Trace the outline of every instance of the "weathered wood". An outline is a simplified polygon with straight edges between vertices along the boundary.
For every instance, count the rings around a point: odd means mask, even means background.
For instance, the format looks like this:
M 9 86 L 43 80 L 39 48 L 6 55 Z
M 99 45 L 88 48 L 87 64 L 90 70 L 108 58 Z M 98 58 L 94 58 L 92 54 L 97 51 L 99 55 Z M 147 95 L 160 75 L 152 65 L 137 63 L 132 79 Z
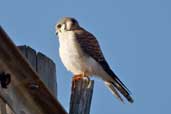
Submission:
M 90 113 L 90 109 L 92 97 L 93 93 L 94 81 L 89 82 L 91 83 L 90 87 L 88 87 L 88 85 L 87 80 L 83 79 L 81 79 L 79 80 L 73 81 L 72 84 L 71 92 L 70 105 L 70 109 L 69 114 L 88 114 Z
M 14 114 L 14 113 L 11 109 L 7 103 L 6 106 L 6 110 L 7 114 Z M 23 114 L 25 113 L 20 113 Z
M 38 53 L 37 56 L 37 71 L 39 75 L 40 77 L 41 75 L 41 78 L 45 83 L 49 89 L 54 95 L 55 96 L 57 96 L 57 85 L 56 81 L 57 83 L 56 78 L 56 70 L 54 62 L 41 53 Z
M 7 89 L 4 89 L 0 88 L 0 97 L 2 97 L 4 101 L 8 104 L 15 114 L 66 114 L 65 110 L 63 108 L 53 95 L 52 95 L 44 84 L 39 78 L 38 75 L 24 57 L 19 50 L 13 43 L 9 38 L 5 32 L 3 30 L 1 26 L 0 28 L 0 70 L 7 72 L 11 75 L 11 82 Z M 16 109 L 14 105 L 19 105 L 17 106 L 21 108 L 20 109 Z
M 27 59 L 34 69 L 39 75 L 37 75 L 41 77 L 40 78 L 45 84 L 52 94 L 56 97 L 57 95 L 57 91 L 56 74 L 56 67 L 53 61 L 51 60 L 43 54 L 39 52 L 37 54 L 36 51 L 28 46 L 18 46 L 19 50 L 20 49 L 23 54 Z
M 36 51 L 28 46 L 24 45 L 25 46 L 17 46 L 20 50 L 22 52 L 22 56 L 23 54 L 24 56 L 28 61 L 31 65 L 34 71 L 38 71 L 35 69 L 37 69 L 37 65 L 35 64 L 37 64 L 36 60 L 37 62 L 36 58 L 37 60 L 37 55 Z
M 6 104 L 0 97 L 0 114 L 7 114 L 6 109 Z

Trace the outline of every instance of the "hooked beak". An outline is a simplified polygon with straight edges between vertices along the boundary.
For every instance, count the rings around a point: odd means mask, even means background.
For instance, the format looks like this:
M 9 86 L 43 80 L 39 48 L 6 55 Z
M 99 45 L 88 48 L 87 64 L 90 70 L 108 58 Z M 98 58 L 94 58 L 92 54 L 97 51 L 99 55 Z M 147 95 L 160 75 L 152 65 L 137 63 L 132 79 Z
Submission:
M 56 30 L 56 35 L 58 35 L 58 32 Z
M 58 25 L 57 26 L 56 31 L 56 35 L 58 35 L 58 33 L 65 31 L 65 24 L 61 24 L 63 25 L 60 24 Z
M 58 29 L 59 28 L 55 27 L 55 34 L 58 35 Z

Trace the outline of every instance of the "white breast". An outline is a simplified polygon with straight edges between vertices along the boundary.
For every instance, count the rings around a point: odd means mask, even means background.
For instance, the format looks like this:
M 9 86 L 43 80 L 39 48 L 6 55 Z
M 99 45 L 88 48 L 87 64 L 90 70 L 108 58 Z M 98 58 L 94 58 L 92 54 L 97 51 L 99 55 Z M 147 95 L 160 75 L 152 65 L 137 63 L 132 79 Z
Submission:
M 90 76 L 91 75 L 99 75 L 103 76 L 106 75 L 106 74 L 100 65 L 92 58 L 84 54 L 79 45 L 76 41 L 74 33 L 71 31 L 64 31 L 66 32 L 59 33 L 59 41 L 60 45 L 59 50 L 60 57 L 65 67 L 74 74 L 80 74 L 84 72 L 85 73 Z M 104 77 L 100 77 L 102 78 Z
M 79 74 L 85 72 L 86 70 L 86 58 L 84 54 L 81 50 L 79 45 L 78 44 L 75 40 L 75 37 L 73 32 L 71 31 L 67 31 L 65 32 L 59 33 L 59 42 L 60 44 L 59 51 L 61 59 L 65 67 L 70 71 L 75 74 Z

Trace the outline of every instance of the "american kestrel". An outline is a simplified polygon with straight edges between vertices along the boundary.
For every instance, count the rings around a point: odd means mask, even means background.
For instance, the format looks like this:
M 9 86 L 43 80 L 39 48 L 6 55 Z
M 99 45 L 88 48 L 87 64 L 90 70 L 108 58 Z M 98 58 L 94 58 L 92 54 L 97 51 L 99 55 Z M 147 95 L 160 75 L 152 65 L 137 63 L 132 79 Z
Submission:
M 121 94 L 131 103 L 133 103 L 133 100 L 131 96 L 130 97 L 130 92 L 127 88 L 120 80 L 116 75 L 111 69 L 106 61 L 102 52 L 100 48 L 99 44 L 94 35 L 87 31 L 81 27 L 76 19 L 69 17 L 64 17 L 57 23 L 56 28 L 56 34 L 58 35 L 59 41 L 59 54 L 62 61 L 67 70 L 71 71 L 74 75 L 75 80 L 79 77 L 85 77 L 96 76 L 100 78 L 104 81 L 105 84 L 117 98 L 123 102 L 123 98 L 119 95 Z

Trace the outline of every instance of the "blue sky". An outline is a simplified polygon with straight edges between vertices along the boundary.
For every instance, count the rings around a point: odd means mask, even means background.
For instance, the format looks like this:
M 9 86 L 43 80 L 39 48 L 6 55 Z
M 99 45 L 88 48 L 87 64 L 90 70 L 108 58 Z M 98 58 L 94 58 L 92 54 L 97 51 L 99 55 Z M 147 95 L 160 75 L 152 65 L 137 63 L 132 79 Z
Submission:
M 27 0 L 17 0 L 13 1 L 5 0 L 1 0 L 0 11 L 0 23 L 7 32 L 13 41 L 18 45 L 27 45 L 45 54 L 49 57 L 56 63 L 58 84 L 58 99 L 68 112 L 69 106 L 70 94 L 71 78 L 72 74 L 66 70 L 60 60 L 58 52 L 59 43 L 55 35 L 55 31 L 54 27 L 56 23 L 61 17 L 68 16 L 74 17 L 79 21 L 81 25 L 96 36 L 101 46 L 103 52 L 107 60 L 111 67 L 119 77 L 132 92 L 132 94 L 136 102 L 132 104 L 127 103 L 125 104 L 120 103 L 116 98 L 115 99 L 104 85 L 102 81 L 96 78 L 91 110 L 91 114 L 148 114 L 167 114 L 171 113 L 170 103 L 171 99 L 171 92 L 169 88 L 171 85 L 170 81 L 171 55 L 170 51 L 171 47 L 170 45 L 171 39 L 171 6 L 170 8 L 171 1 L 167 0 L 110 0 L 87 0 L 83 1 L 79 0 L 51 0 L 47 1 L 33 0 L 25 1 Z

